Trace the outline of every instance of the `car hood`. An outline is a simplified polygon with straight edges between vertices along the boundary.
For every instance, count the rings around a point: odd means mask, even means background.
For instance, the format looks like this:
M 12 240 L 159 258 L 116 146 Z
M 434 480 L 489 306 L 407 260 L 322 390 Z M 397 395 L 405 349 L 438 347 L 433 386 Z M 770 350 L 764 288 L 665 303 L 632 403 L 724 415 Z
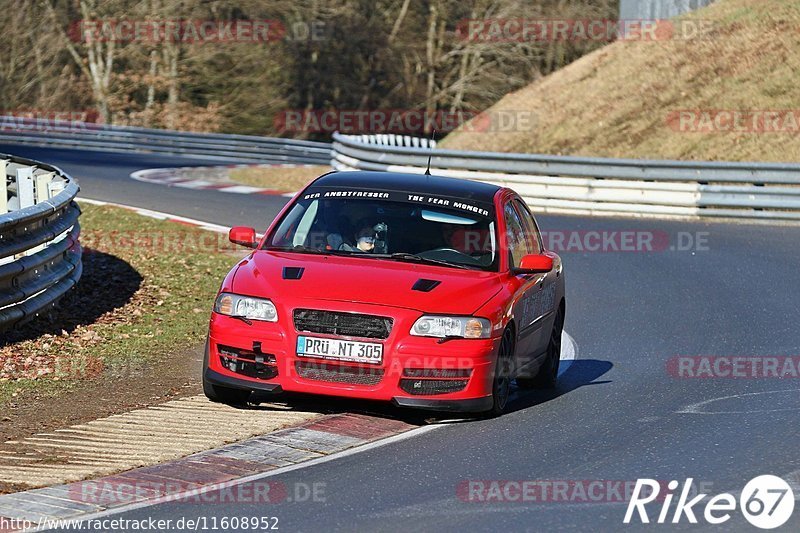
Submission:
M 256 251 L 238 265 L 231 288 L 234 292 L 251 296 L 277 299 L 284 295 L 293 298 L 364 303 L 418 310 L 425 313 L 469 315 L 475 312 L 502 288 L 499 273 L 424 265 L 408 262 L 349 257 L 264 251 Z

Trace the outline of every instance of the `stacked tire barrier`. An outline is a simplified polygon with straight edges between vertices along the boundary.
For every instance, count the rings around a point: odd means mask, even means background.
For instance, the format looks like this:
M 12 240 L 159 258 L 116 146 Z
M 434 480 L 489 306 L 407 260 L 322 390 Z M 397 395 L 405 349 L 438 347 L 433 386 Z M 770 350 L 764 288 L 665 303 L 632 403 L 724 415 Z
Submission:
M 80 211 L 74 200 L 79 190 L 77 183 L 60 169 L 36 161 L 0 154 L 0 266 L 0 332 L 8 331 L 48 310 L 69 290 L 77 284 L 82 272 L 79 217 Z
M 103 125 L 74 121 L 53 120 L 0 116 L 0 142 L 75 149 L 120 152 L 142 152 L 245 163 L 330 164 L 330 144 L 318 142 L 254 136 L 184 132 L 172 130 Z
M 426 148 L 422 143 L 395 136 L 350 136 L 336 133 L 334 137 L 332 166 L 339 170 L 371 170 L 424 173 L 429 156 L 434 174 L 488 182 L 513 188 L 538 212 L 585 214 L 692 217 L 718 217 L 747 219 L 800 220 L 800 164 L 670 161 L 552 156 L 525 154 L 462 151 Z

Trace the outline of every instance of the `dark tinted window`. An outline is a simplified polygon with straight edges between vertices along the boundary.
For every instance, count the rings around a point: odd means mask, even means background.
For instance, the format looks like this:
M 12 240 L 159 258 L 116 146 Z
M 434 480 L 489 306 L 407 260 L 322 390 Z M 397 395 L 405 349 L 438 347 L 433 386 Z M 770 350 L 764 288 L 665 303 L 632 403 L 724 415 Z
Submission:
M 532 215 L 527 207 L 520 200 L 514 200 L 513 202 L 519 214 L 526 233 L 528 245 L 528 253 L 533 254 L 540 254 L 542 250 L 538 228 Z
M 516 267 L 520 266 L 522 257 L 528 253 L 528 245 L 524 227 L 519 215 L 514 208 L 511 203 L 507 203 L 504 209 L 504 216 L 505 220 L 508 244 L 511 257 L 512 266 Z
M 425 203 L 403 200 L 403 195 L 384 193 L 395 198 L 356 198 L 326 197 L 312 193 L 295 203 L 269 238 L 267 246 L 271 249 L 282 249 L 307 253 L 347 254 L 386 259 L 398 254 L 412 254 L 422 258 L 460 266 L 496 271 L 497 250 L 494 216 L 490 211 L 459 201 L 451 201 L 445 205 L 432 204 L 424 197 Z

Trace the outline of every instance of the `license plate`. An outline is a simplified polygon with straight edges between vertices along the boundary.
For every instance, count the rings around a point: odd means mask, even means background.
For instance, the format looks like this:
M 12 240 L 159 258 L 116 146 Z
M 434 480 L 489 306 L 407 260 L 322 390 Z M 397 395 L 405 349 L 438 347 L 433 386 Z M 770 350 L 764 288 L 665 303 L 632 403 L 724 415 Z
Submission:
M 303 357 L 314 357 L 363 363 L 378 364 L 382 363 L 383 349 L 382 344 L 331 339 L 299 336 L 297 340 L 297 355 Z

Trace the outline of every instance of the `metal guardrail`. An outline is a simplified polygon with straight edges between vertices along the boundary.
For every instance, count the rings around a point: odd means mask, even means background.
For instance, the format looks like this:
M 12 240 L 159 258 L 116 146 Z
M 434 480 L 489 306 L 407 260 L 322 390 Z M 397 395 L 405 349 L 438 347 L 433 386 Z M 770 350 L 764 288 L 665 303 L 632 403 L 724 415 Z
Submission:
M 328 165 L 330 161 L 330 144 L 318 142 L 254 136 L 186 132 L 146 128 L 102 125 L 82 122 L 38 119 L 9 116 L 0 116 L 0 141 L 44 146 L 118 152 L 145 152 L 247 163 L 287 163 Z
M 488 182 L 513 188 L 534 208 L 541 212 L 670 216 L 684 216 L 800 220 L 800 164 L 673 161 L 612 159 L 430 149 L 408 145 L 410 141 L 380 136 L 350 136 L 336 133 L 333 137 L 333 167 L 339 170 L 372 170 L 423 173 L 430 155 L 432 168 L 436 174 Z
M 436 148 L 438 143 L 433 139 L 415 137 L 406 135 L 386 134 L 362 134 L 360 135 L 349 135 L 345 138 L 355 141 L 359 141 L 366 144 L 375 144 L 389 146 L 405 147 Z
M 58 168 L 31 160 L 0 154 L 0 332 L 8 330 L 44 312 L 78 282 L 82 272 L 79 217 L 80 211 L 74 200 L 79 190 L 77 183 Z

